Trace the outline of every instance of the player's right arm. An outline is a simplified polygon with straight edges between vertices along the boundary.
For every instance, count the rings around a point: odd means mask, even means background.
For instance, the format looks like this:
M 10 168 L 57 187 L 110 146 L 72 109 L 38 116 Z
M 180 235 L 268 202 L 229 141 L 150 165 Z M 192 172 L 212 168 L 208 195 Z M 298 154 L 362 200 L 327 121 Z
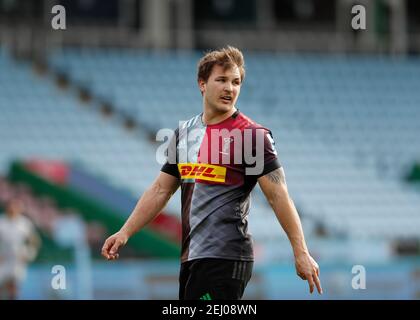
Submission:
M 119 258 L 118 249 L 126 244 L 129 238 L 134 234 L 139 231 L 156 217 L 166 205 L 169 200 L 179 187 L 179 178 L 161 171 L 158 176 L 151 186 L 146 190 L 140 198 L 131 214 L 125 223 L 119 231 L 106 239 L 101 252 L 103 256 L 109 260 L 113 260 Z

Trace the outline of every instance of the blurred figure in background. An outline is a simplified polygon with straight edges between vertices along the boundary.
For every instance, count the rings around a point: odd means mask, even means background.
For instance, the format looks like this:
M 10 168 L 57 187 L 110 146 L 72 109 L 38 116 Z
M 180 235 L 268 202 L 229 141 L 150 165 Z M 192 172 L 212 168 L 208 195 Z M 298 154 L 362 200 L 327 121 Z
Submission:
M 19 199 L 11 199 L 6 206 L 6 215 L 0 215 L 0 299 L 8 299 L 13 300 L 18 298 L 20 286 L 26 275 L 27 264 L 34 260 L 36 256 L 41 243 L 40 239 L 32 223 L 23 213 L 24 209 L 23 204 Z

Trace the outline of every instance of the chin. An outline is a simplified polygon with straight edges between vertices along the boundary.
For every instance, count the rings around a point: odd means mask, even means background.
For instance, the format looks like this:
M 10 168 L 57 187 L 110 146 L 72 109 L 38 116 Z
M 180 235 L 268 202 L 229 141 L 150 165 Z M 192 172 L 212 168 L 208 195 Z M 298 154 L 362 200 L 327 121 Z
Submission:
M 219 108 L 217 108 L 219 112 L 226 112 L 230 111 L 233 107 L 233 104 L 229 105 L 226 105 L 222 104 L 217 106 Z

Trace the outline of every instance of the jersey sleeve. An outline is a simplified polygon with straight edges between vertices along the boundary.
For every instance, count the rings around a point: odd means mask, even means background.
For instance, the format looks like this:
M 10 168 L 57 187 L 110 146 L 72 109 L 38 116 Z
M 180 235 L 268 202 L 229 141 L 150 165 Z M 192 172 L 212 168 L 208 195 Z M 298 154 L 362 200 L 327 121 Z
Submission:
M 165 164 L 162 166 L 161 171 L 171 175 L 177 178 L 180 178 L 180 176 L 177 163 L 178 163 L 177 144 L 178 146 L 178 129 L 176 129 L 175 132 L 171 138 L 169 145 L 165 152 L 166 160 Z
M 281 167 L 276 148 L 274 139 L 271 131 L 265 128 L 252 128 L 252 153 L 256 160 L 251 165 L 247 164 L 247 168 L 258 168 L 255 173 L 249 174 L 255 178 L 263 176 Z
M 280 163 L 275 145 L 275 142 L 271 131 L 267 130 L 267 131 L 264 136 L 264 169 L 260 176 L 263 176 L 272 171 L 281 167 L 281 163 Z

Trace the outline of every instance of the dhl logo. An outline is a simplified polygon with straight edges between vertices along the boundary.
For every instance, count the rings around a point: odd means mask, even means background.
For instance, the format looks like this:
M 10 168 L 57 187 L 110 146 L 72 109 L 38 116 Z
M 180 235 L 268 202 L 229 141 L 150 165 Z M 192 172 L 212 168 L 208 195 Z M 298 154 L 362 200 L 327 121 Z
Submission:
M 177 165 L 182 179 L 197 179 L 210 181 L 221 182 L 225 182 L 226 174 L 226 169 L 225 167 L 207 164 L 203 164 L 199 163 L 200 164 L 190 163 L 181 163 Z

